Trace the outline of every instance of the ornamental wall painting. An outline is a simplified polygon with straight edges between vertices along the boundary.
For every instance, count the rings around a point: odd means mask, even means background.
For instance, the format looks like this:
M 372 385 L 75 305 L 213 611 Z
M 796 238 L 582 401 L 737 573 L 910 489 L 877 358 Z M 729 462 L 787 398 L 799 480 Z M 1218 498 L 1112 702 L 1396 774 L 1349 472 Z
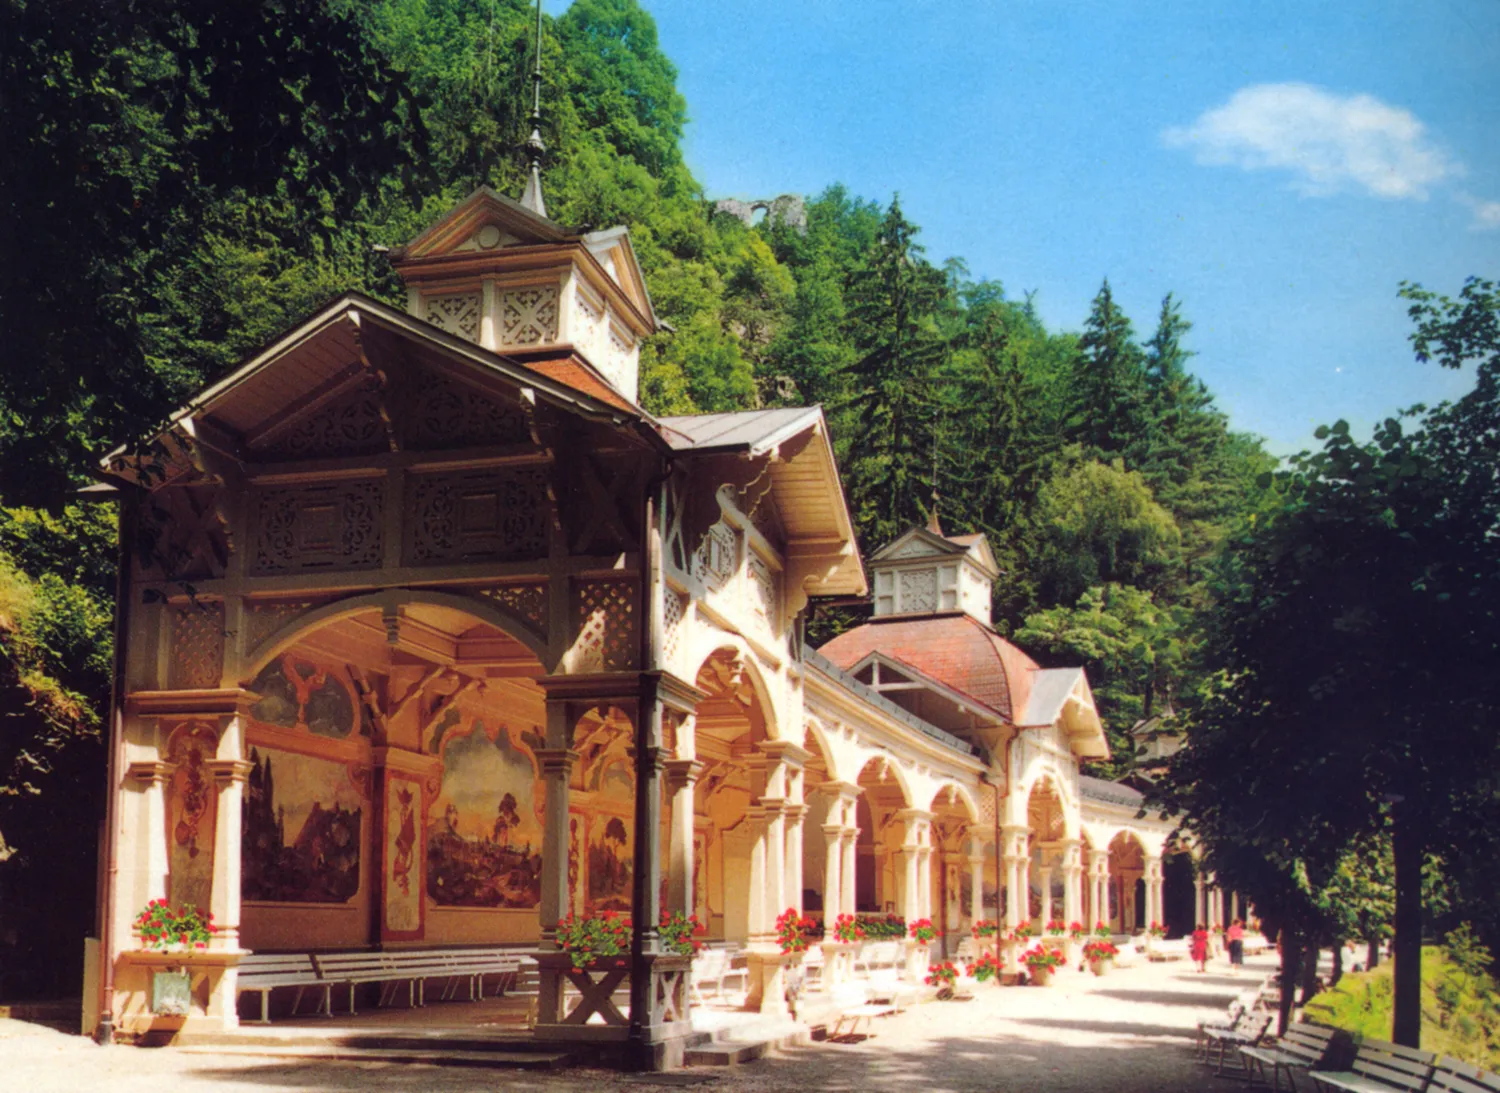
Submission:
M 384 928 L 390 933 L 419 933 L 422 927 L 421 843 L 422 789 L 420 782 L 388 771 L 386 775 L 385 814 L 386 828 L 385 839 Z
M 174 904 L 196 906 L 206 912 L 209 908 L 212 890 L 218 793 L 208 763 L 216 754 L 217 734 L 213 726 L 199 721 L 181 726 L 173 733 L 168 749 L 168 759 L 176 768 L 171 780 L 168 809 L 169 895 Z
M 362 794 L 354 787 L 347 764 L 267 747 L 251 747 L 251 769 L 243 807 L 242 898 L 251 901 L 315 903 L 345 903 L 355 897 L 360 881 Z
M 488 728 L 477 718 L 468 733 L 447 735 L 442 742 L 443 771 L 440 791 L 430 808 L 426 847 L 426 893 L 437 906 L 491 908 L 537 908 L 541 900 L 541 825 L 535 811 L 536 769 L 528 752 L 514 741 L 505 727 Z
M 583 814 L 571 811 L 569 821 L 568 900 L 569 911 L 580 918 L 586 913 L 585 894 L 583 887 L 582 867 L 586 837 L 587 820 Z
M 589 826 L 587 849 L 587 885 L 586 906 L 589 914 L 610 911 L 630 912 L 632 905 L 633 847 L 632 823 L 629 816 L 634 800 L 634 787 L 629 772 L 620 766 L 612 766 L 603 771 L 599 784 L 599 802 L 606 809 L 619 809 L 619 814 L 602 810 L 594 816 Z
M 262 670 L 249 689 L 260 697 L 250 709 L 250 716 L 256 721 L 286 729 L 304 729 L 318 736 L 334 739 L 348 739 L 358 725 L 360 707 L 342 669 L 316 664 L 288 653 L 276 658 Z

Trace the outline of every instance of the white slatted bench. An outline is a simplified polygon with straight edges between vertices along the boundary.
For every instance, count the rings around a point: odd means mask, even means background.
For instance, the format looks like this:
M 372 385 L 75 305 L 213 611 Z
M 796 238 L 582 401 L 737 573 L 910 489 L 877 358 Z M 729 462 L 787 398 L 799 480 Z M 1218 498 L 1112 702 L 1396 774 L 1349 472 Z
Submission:
M 484 997 L 484 976 L 495 975 L 499 980 L 496 991 L 497 996 L 516 983 L 522 964 L 522 952 L 514 950 L 469 948 L 432 950 L 427 951 L 425 956 L 434 963 L 449 970 L 449 982 L 443 993 L 443 1000 L 451 999 L 459 982 L 467 981 L 469 985 L 469 1000 L 474 1001 Z
M 333 982 L 347 985 L 349 989 L 349 1014 L 355 1014 L 355 986 L 365 983 L 382 984 L 379 1004 L 384 1005 L 403 982 L 408 987 L 408 1006 L 413 1007 L 419 1004 L 418 991 L 427 978 L 437 978 L 450 974 L 441 962 L 431 960 L 426 953 L 345 952 L 315 954 L 314 961 L 321 976 Z
M 1438 1060 L 1425 1093 L 1500 1093 L 1500 1074 L 1484 1071 L 1473 1065 L 1444 1055 Z
M 1351 1093 L 1390 1093 L 1397 1090 L 1406 1093 L 1425 1093 L 1437 1059 L 1435 1053 L 1407 1047 L 1380 1040 L 1365 1039 L 1359 1045 L 1353 1062 L 1349 1071 L 1336 1071 L 1309 1070 L 1309 1076 L 1319 1090 L 1345 1090 Z
M 1327 1052 L 1334 1030 L 1304 1023 L 1296 1023 L 1289 1026 L 1285 1035 L 1277 1039 L 1274 1044 L 1261 1047 L 1243 1046 L 1238 1049 L 1248 1075 L 1253 1067 L 1264 1081 L 1266 1065 L 1271 1067 L 1273 1093 L 1278 1091 L 1281 1071 L 1286 1070 L 1295 1090 L 1295 1084 L 1290 1072 L 1294 1069 L 1313 1069 L 1320 1063 Z
M 1171 940 L 1159 939 L 1153 941 L 1148 952 L 1148 959 L 1154 962 L 1171 961 L 1181 959 L 1187 959 L 1190 955 L 1190 940 L 1185 938 Z
M 295 1016 L 304 992 L 310 989 L 322 992 L 322 1001 L 318 1012 L 331 1018 L 331 990 L 334 983 L 320 975 L 309 954 L 250 953 L 242 957 L 238 965 L 236 994 L 260 993 L 260 1024 L 269 1024 L 268 1001 L 270 992 L 280 987 L 295 988 L 296 993 L 291 1012 Z

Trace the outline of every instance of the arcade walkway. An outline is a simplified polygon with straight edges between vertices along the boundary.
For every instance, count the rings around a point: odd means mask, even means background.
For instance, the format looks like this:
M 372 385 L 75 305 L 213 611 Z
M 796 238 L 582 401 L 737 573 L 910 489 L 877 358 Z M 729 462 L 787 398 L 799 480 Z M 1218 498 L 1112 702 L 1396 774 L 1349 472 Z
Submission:
M 1273 968 L 1273 956 L 1248 957 L 1245 976 L 1232 978 L 1221 960 L 1201 976 L 1185 961 L 1123 968 L 1102 979 L 1070 971 L 1050 988 L 987 988 L 969 1003 L 931 1003 L 874 1023 L 875 1038 L 856 1045 L 817 1044 L 734 1069 L 693 1069 L 660 1079 L 581 1070 L 543 1073 L 189 1055 L 169 1049 L 97 1048 L 88 1041 L 13 1021 L 0 1021 L 0 1063 L 6 1088 L 35 1093 L 75 1093 L 79 1090 L 138 1093 L 282 1093 L 392 1091 L 407 1093 L 489 1093 L 497 1089 L 551 1093 L 696 1088 L 734 1093 L 754 1093 L 798 1089 L 814 1093 L 992 1093 L 1195 1093 L 1221 1086 L 1193 1059 L 1189 1046 L 1196 1021 L 1222 1010 L 1233 994 Z

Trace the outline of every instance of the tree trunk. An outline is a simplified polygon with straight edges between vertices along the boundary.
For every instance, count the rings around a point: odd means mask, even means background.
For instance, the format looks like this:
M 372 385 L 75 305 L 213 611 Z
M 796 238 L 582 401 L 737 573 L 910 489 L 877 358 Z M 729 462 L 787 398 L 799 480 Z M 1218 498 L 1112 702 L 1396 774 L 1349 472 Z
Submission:
M 1393 841 L 1396 897 L 1395 904 L 1393 1042 L 1407 1047 L 1419 1048 L 1421 1036 L 1421 945 L 1422 937 L 1421 872 L 1423 853 L 1422 834 L 1415 815 L 1405 803 L 1398 803 L 1393 810 Z
M 1328 985 L 1331 988 L 1337 986 L 1344 972 L 1343 968 L 1345 944 L 1344 939 L 1337 939 L 1334 944 L 1332 969 L 1330 981 Z
M 1379 965 L 1380 959 L 1380 940 L 1375 937 L 1367 939 L 1367 957 L 1365 971 L 1372 971 Z
M 1316 936 L 1310 934 L 1302 954 L 1302 964 L 1300 970 L 1300 992 L 1299 1005 L 1305 1005 L 1318 991 L 1317 973 L 1320 950 Z
M 1278 1035 L 1284 1035 L 1287 1031 L 1294 1002 L 1302 951 L 1302 937 L 1299 929 L 1289 920 L 1282 925 L 1281 936 L 1282 958 L 1280 981 L 1280 997 L 1278 1021 Z

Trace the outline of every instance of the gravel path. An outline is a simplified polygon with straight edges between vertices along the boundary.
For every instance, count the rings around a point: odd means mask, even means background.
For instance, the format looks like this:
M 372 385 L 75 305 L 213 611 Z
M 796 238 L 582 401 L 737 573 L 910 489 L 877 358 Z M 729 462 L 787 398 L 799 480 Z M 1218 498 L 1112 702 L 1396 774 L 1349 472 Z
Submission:
M 1232 978 L 1221 961 L 1200 975 L 1186 961 L 1137 965 L 1100 978 L 1068 971 L 1049 988 L 978 988 L 974 1002 L 929 1003 L 874 1023 L 875 1037 L 860 1044 L 818 1044 L 734 1069 L 694 1069 L 667 1076 L 629 1076 L 583 1069 L 541 1074 L 382 1064 L 228 1058 L 182 1054 L 169 1049 L 101 1048 L 84 1039 L 21 1022 L 0 1020 L 0 1088 L 18 1093 L 162 1093 L 303 1093 L 309 1091 L 360 1093 L 373 1089 L 434 1093 L 588 1090 L 597 1093 L 690 1087 L 735 1093 L 789 1090 L 823 1093 L 1000 1093 L 1195 1093 L 1218 1085 L 1188 1049 L 1198 1020 L 1222 1011 L 1230 998 L 1273 967 L 1273 957 L 1248 958 L 1244 976 Z

